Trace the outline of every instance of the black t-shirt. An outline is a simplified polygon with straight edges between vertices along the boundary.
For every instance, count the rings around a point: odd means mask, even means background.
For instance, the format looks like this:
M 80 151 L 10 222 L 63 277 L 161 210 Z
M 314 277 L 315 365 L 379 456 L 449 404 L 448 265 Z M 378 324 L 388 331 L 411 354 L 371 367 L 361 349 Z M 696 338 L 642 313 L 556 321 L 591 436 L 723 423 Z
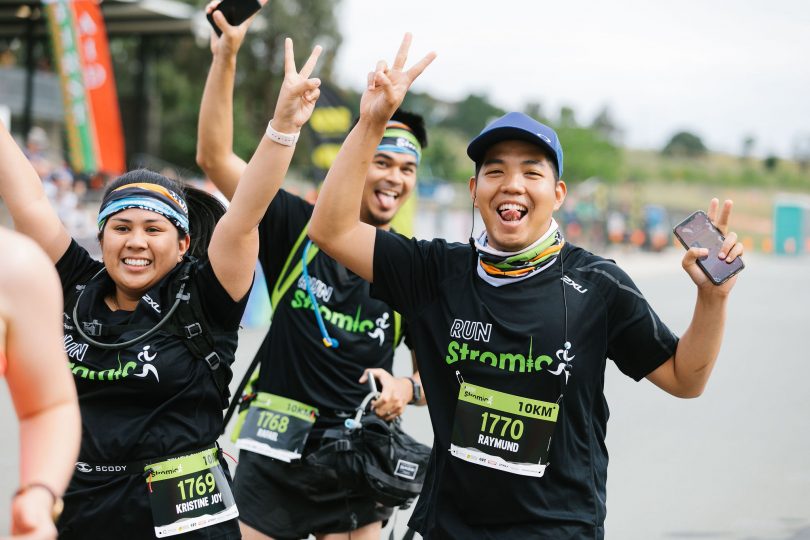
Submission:
M 271 327 L 257 354 L 261 357 L 260 375 L 256 386 L 258 390 L 284 396 L 317 407 L 321 412 L 309 439 L 315 441 L 324 429 L 336 424 L 335 412 L 354 411 L 368 392 L 368 387 L 357 382 L 366 368 L 392 369 L 395 334 L 394 313 L 387 303 L 369 297 L 369 284 L 319 250 L 307 267 L 312 285 L 328 334 L 339 341 L 338 348 L 325 348 L 305 286 L 301 270 L 303 245 L 297 249 L 283 279 L 295 272 L 298 276 L 273 308 Z M 277 194 L 260 224 L 260 260 L 270 294 L 280 276 L 287 258 L 311 217 L 314 206 L 282 190 Z
M 104 267 L 74 241 L 56 265 L 62 284 L 67 308 L 64 316 L 65 348 L 78 393 L 83 427 L 79 462 L 117 464 L 199 450 L 214 443 L 220 434 L 222 423 L 221 396 L 207 363 L 191 355 L 182 340 L 161 329 L 150 338 L 121 350 L 107 350 L 88 345 L 76 331 L 71 300 L 84 288 L 78 307 L 79 322 L 110 328 L 129 327 L 120 335 L 94 338 L 103 342 L 120 342 L 138 336 L 153 326 L 173 304 L 167 287 L 179 266 L 145 295 L 134 311 L 110 311 L 102 299 L 114 286 L 105 271 L 92 279 Z M 65 496 L 65 511 L 60 522 L 60 537 L 69 538 L 113 538 L 146 538 L 154 536 L 145 479 L 141 473 L 128 476 L 95 476 L 76 472 Z M 191 293 L 206 291 L 199 297 L 223 365 L 219 368 L 230 370 L 237 344 L 237 332 L 248 296 L 238 302 L 231 299 L 207 262 L 196 262 Z M 234 526 L 225 523 L 200 530 L 198 538 L 220 538 Z
M 598 538 L 603 534 L 608 456 L 605 441 L 608 407 L 603 392 L 606 358 L 611 358 L 623 373 L 639 381 L 674 354 L 678 339 L 658 318 L 628 276 L 613 263 L 566 243 L 559 263 L 528 279 L 496 288 L 477 276 L 477 253 L 467 244 L 412 240 L 379 230 L 376 237 L 372 294 L 388 302 L 408 318 L 435 434 L 433 460 L 411 525 L 429 538 L 499 537 L 566 538 Z M 559 407 L 547 452 L 547 466 L 541 478 L 499 471 L 497 461 L 483 458 L 487 466 L 455 457 L 448 452 L 456 438 L 456 415 L 466 402 L 458 399 L 462 383 L 484 387 L 493 393 L 537 400 Z M 493 409 L 479 408 L 481 429 L 493 435 L 477 442 L 493 445 L 492 455 L 509 455 L 510 447 L 500 437 L 509 432 L 503 423 L 493 425 Z M 523 427 L 514 422 L 512 436 L 521 436 Z M 566 336 L 572 347 L 565 351 Z

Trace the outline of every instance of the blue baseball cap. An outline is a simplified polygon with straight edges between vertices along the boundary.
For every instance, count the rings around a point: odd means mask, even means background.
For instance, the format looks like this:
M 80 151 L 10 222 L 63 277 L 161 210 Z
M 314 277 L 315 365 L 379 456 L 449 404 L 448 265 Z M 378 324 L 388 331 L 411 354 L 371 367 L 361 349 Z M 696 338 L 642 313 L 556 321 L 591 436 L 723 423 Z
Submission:
M 491 146 L 506 140 L 523 140 L 537 145 L 549 150 L 556 162 L 557 174 L 562 177 L 563 170 L 563 151 L 558 137 L 555 131 L 551 128 L 522 113 L 510 112 L 487 125 L 468 145 L 467 154 L 476 164 L 480 164 L 486 152 Z

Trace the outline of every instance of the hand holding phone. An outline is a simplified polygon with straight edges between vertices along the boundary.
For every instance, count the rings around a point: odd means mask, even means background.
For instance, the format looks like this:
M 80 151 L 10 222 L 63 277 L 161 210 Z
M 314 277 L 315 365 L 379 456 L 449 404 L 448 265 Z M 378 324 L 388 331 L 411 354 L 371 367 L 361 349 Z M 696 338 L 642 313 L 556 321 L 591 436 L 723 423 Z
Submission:
M 213 18 L 214 11 L 221 11 L 230 25 L 236 26 L 244 22 L 254 14 L 260 10 L 263 4 L 256 0 L 222 0 L 211 12 L 206 15 L 207 19 L 218 36 L 222 36 L 222 31 L 216 24 Z
M 705 248 L 709 250 L 708 256 L 696 259 L 697 264 L 714 285 L 720 285 L 741 271 L 745 266 L 740 256 L 729 262 L 717 256 L 722 248 L 725 238 L 718 228 L 713 224 L 706 213 L 702 211 L 697 211 L 675 226 L 673 232 L 685 249 L 689 249 L 693 247 Z

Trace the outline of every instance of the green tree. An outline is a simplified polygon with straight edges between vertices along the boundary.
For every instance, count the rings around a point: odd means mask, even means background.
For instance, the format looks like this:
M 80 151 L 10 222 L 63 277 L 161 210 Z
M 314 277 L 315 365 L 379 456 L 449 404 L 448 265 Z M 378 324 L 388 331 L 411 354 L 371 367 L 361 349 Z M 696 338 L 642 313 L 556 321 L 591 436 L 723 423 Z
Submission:
M 748 135 L 744 137 L 742 142 L 741 157 L 744 162 L 751 158 L 754 148 L 756 144 L 756 139 L 752 135 Z
M 595 117 L 592 122 L 590 127 L 608 140 L 618 144 L 620 141 L 622 133 L 621 129 L 614 120 L 612 115 L 608 106 L 604 106 Z
M 542 105 L 538 102 L 528 102 L 524 108 L 524 113 L 534 119 L 543 123 L 549 123 L 548 120 L 543 111 Z
M 700 157 L 706 154 L 708 150 L 705 146 L 700 137 L 693 133 L 685 131 L 681 131 L 673 135 L 669 141 L 662 150 L 663 155 L 678 157 Z
M 578 125 L 576 120 L 575 113 L 574 109 L 568 106 L 563 106 L 560 110 L 558 124 L 559 128 L 574 128 Z
M 564 151 L 564 163 L 563 178 L 567 181 L 581 181 L 593 177 L 598 177 L 608 181 L 615 181 L 619 179 L 622 162 L 622 151 L 603 135 L 594 129 L 579 127 L 569 127 L 561 126 L 556 129 Z
M 211 54 L 207 43 L 196 43 L 193 37 L 163 36 L 150 37 L 144 48 L 134 39 L 120 39 L 113 43 L 113 58 L 127 140 L 128 155 L 144 153 L 195 171 L 197 117 L 204 83 L 211 61 Z M 265 24 L 254 24 L 255 30 L 249 33 L 239 53 L 236 86 L 234 96 L 234 149 L 241 158 L 249 159 L 273 112 L 278 90 L 283 78 L 283 49 L 284 37 L 294 38 L 296 65 L 302 65 L 316 43 L 324 47 L 315 75 L 327 81 L 331 78 L 335 58 L 342 41 L 335 14 L 340 1 L 313 0 L 303 3 L 293 0 L 274 0 L 266 5 L 258 15 Z M 312 139 L 306 129 L 302 134 L 293 162 L 294 167 L 309 167 Z M 146 77 L 148 107 L 146 113 L 137 97 L 138 80 L 142 76 Z M 150 69 L 142 75 L 140 60 L 147 58 Z M 186 3 L 202 9 L 198 0 L 181 0 Z M 136 136 L 147 125 L 146 138 Z
M 428 176 L 438 179 L 459 182 L 466 182 L 473 173 L 473 166 L 466 154 L 466 147 L 467 141 L 458 131 L 445 128 L 429 126 L 429 145 L 423 156 L 423 169 L 428 172 Z
M 478 134 L 485 125 L 494 119 L 503 115 L 506 111 L 490 103 L 485 95 L 471 94 L 461 101 L 455 104 L 454 111 L 440 124 L 444 127 L 456 129 L 466 137 L 471 138 Z

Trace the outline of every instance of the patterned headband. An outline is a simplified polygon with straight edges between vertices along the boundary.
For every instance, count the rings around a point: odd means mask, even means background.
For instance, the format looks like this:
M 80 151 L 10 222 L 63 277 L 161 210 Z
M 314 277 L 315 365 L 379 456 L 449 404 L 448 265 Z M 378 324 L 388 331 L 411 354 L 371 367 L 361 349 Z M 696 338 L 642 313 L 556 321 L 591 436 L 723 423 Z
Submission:
M 102 230 L 108 217 L 118 212 L 132 208 L 138 208 L 154 212 L 165 217 L 179 229 L 187 234 L 190 233 L 188 210 L 185 200 L 176 193 L 160 185 L 151 183 L 134 183 L 124 185 L 110 192 L 102 202 L 97 221 L 99 230 Z
M 422 151 L 421 145 L 415 135 L 407 125 L 396 121 L 389 121 L 381 141 L 377 148 L 378 151 L 386 151 L 410 154 L 414 156 L 418 165 L 421 159 Z

